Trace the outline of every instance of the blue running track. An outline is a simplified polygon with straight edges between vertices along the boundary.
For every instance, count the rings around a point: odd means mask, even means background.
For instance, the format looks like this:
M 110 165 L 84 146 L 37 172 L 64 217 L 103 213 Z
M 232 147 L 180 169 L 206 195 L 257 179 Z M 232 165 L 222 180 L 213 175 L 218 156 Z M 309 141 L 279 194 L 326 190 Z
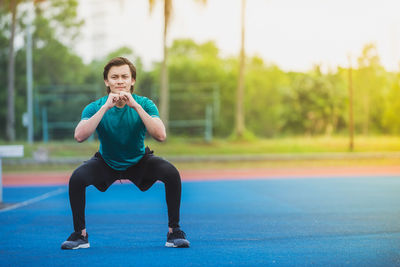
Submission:
M 181 211 L 181 225 L 191 243 L 191 248 L 185 249 L 165 248 L 167 228 L 167 216 L 163 185 L 157 182 L 147 193 L 140 192 L 133 184 L 114 184 L 104 194 L 89 186 L 87 193 L 86 220 L 91 248 L 69 251 L 60 250 L 60 245 L 72 231 L 72 221 L 66 186 L 46 187 L 5 187 L 3 200 L 8 203 L 22 203 L 22 206 L 6 211 L 0 211 L 0 266 L 400 266 L 400 177 L 354 177 L 348 178 L 313 179 L 284 179 L 190 182 L 184 182 Z

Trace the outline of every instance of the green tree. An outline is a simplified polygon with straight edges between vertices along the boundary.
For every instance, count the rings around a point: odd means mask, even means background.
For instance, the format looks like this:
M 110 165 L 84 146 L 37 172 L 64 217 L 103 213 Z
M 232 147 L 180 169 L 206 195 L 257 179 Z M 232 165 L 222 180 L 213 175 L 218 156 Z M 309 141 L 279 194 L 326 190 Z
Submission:
M 33 34 L 34 74 L 35 83 L 39 85 L 62 84 L 77 84 L 82 83 L 84 76 L 84 65 L 82 61 L 72 50 L 72 44 L 78 36 L 79 30 L 84 21 L 77 18 L 77 8 L 78 4 L 77 0 L 50 0 L 35 6 L 35 18 L 33 23 L 35 30 Z
M 225 89 L 225 85 L 221 88 L 225 78 L 224 63 L 218 58 L 219 51 L 214 42 L 206 42 L 201 44 L 197 44 L 192 40 L 186 39 L 175 40 L 168 51 L 169 57 L 168 71 L 170 78 L 171 102 L 176 104 L 171 104 L 170 114 L 172 120 L 199 120 L 204 119 L 207 105 L 213 105 L 214 97 L 213 93 L 216 88 L 220 89 L 219 93 L 224 94 Z M 153 72 L 153 77 L 156 77 L 160 71 L 160 67 L 158 64 Z M 194 128 L 187 128 L 185 132 L 194 134 L 195 130 Z M 218 122 L 215 129 L 219 132 L 221 119 Z M 232 89 L 229 93 L 232 95 Z M 213 112 L 219 112 L 217 109 Z
M 7 102 L 7 125 L 6 127 L 7 137 L 9 141 L 15 141 L 15 63 L 14 42 L 16 30 L 17 18 L 17 6 L 19 1 L 15 0 L 11 0 L 7 2 L 8 8 L 11 14 L 11 21 L 8 57 L 8 65 L 7 72 L 8 74 L 7 79 L 8 83 L 7 90 L 8 95 Z
M 246 67 L 246 81 L 245 85 L 246 89 L 245 104 L 246 128 L 251 132 L 260 137 L 270 137 L 279 135 L 284 123 L 283 119 L 284 107 L 282 103 L 284 92 L 288 90 L 290 84 L 290 80 L 287 74 L 274 65 L 265 65 L 262 59 L 258 57 L 252 57 Z
M 285 108 L 284 113 L 284 120 L 285 124 L 283 128 L 288 133 L 313 135 L 316 134 L 330 134 L 336 131 L 340 121 L 343 121 L 346 99 L 346 89 L 345 85 L 340 79 L 339 75 L 332 73 L 325 75 L 321 72 L 319 66 L 316 66 L 314 70 L 306 74 L 302 73 L 291 73 L 291 88 L 283 98 L 283 104 Z
M 163 43 L 163 59 L 161 67 L 161 71 L 160 104 L 160 115 L 165 125 L 168 131 L 169 111 L 169 100 L 168 77 L 168 71 L 167 66 L 168 58 L 167 39 L 169 24 L 171 16 L 172 10 L 172 0 L 163 0 L 164 6 L 164 20 Z M 155 4 L 156 0 L 149 0 L 150 12 L 151 12 Z M 197 0 L 203 3 L 207 3 L 207 0 Z
M 400 111 L 400 73 L 390 75 L 391 84 L 390 89 L 388 93 L 385 98 L 384 105 L 385 105 L 383 114 L 382 115 L 382 124 L 384 128 L 385 132 L 393 134 L 400 134 L 400 115 L 399 117 Z
M 35 90 L 39 86 L 83 83 L 85 71 L 85 66 L 80 58 L 68 47 L 64 43 L 72 43 L 76 37 L 80 26 L 84 21 L 77 19 L 76 12 L 77 4 L 77 0 L 49 0 L 47 1 L 36 1 L 34 12 L 35 16 L 33 23 L 33 69 Z M 26 108 L 26 48 L 23 47 L 15 51 L 15 94 L 19 96 L 15 100 L 16 118 L 21 118 Z M 17 16 L 19 22 L 18 33 L 23 33 L 25 29 L 25 13 L 18 13 Z M 23 137 L 25 132 L 20 119 L 15 122 L 17 137 L 19 138 Z M 39 125 L 36 125 L 36 135 L 38 128 Z
M 384 96 L 387 92 L 389 90 L 386 76 L 386 72 L 380 63 L 380 59 L 375 44 L 367 44 L 363 49 L 361 54 L 358 59 L 358 70 L 355 71 L 354 88 L 355 126 L 360 130 L 363 135 L 368 135 L 372 129 L 373 132 L 380 132 L 382 129 L 382 116 L 384 109 Z
M 9 45 L 8 30 L 10 25 L 7 14 L 8 13 L 4 6 L 5 5 L 1 5 L 0 12 L 0 107 L 7 107 L 5 108 L 0 108 L 0 127 L 5 130 L 0 131 L 0 138 L 7 138 L 6 133 L 7 115 L 8 105 L 7 101 L 8 95 L 8 85 L 7 78 L 8 74 L 7 72 L 9 64 L 8 65 L 9 59 Z

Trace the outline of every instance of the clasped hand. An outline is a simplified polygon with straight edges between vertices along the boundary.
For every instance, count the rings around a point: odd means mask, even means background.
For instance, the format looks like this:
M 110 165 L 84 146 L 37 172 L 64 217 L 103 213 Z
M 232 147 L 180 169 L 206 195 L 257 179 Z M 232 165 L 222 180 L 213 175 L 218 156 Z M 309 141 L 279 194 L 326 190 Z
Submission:
M 109 109 L 115 106 L 115 105 L 119 106 L 124 104 L 126 103 L 129 107 L 134 108 L 137 103 L 134 99 L 130 93 L 126 92 L 120 92 L 119 94 L 115 93 L 110 93 L 106 102 L 106 104 L 108 108 Z

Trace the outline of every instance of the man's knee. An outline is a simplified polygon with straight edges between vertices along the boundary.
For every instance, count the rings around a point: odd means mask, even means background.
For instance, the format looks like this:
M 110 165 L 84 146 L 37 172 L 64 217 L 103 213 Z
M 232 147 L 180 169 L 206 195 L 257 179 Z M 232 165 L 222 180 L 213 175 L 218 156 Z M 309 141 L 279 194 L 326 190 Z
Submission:
M 86 186 L 84 171 L 83 172 L 82 168 L 77 168 L 72 174 L 69 181 L 69 187 L 79 187 Z
M 177 170 L 175 166 L 168 162 L 165 162 L 162 167 L 161 169 L 162 169 L 164 175 L 162 176 L 166 178 L 166 182 L 181 183 L 181 179 L 179 171 Z

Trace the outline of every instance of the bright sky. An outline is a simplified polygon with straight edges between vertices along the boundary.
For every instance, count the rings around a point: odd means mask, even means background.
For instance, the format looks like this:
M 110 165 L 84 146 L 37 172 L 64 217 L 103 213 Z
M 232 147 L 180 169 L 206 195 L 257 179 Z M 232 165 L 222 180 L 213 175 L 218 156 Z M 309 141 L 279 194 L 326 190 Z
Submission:
M 267 62 L 274 63 L 286 70 L 304 71 L 309 69 L 315 64 L 321 64 L 326 68 L 334 68 L 338 65 L 347 66 L 347 54 L 351 53 L 354 57 L 359 55 L 363 46 L 372 42 L 376 44 L 383 65 L 390 70 L 399 70 L 400 52 L 400 1 L 391 0 L 247 0 L 246 13 L 246 55 L 258 55 Z M 104 55 L 113 50 L 124 45 L 131 47 L 143 60 L 146 67 L 150 67 L 152 62 L 162 60 L 163 1 L 159 1 L 150 15 L 147 0 L 80 0 L 80 15 L 86 19 L 82 40 L 77 46 L 77 50 L 84 58 L 86 62 L 97 56 Z M 176 38 L 190 38 L 198 42 L 215 41 L 223 56 L 237 55 L 240 47 L 240 18 L 241 0 L 209 0 L 205 6 L 194 0 L 173 0 L 173 12 L 168 40 L 169 44 Z

